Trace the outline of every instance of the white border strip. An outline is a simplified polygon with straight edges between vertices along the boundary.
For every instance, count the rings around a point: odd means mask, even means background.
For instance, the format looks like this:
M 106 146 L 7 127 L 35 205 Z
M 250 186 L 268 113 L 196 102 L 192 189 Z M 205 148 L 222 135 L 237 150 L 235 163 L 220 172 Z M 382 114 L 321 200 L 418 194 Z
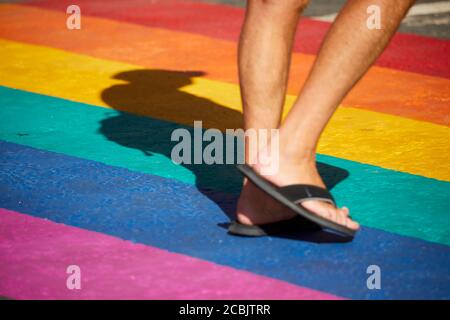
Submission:
M 407 15 L 408 16 L 426 15 L 433 14 L 441 13 L 450 12 L 450 1 L 438 1 L 440 2 L 427 3 L 423 3 L 414 5 L 409 11 Z M 310 18 L 317 20 L 329 22 L 333 22 L 337 15 L 337 13 L 330 14 L 321 16 L 311 17 Z

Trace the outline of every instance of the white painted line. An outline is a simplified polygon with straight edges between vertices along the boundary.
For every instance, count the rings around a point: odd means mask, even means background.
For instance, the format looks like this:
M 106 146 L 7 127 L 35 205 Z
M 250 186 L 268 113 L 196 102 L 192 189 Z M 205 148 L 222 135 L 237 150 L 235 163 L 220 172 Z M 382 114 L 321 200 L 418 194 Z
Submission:
M 428 3 L 417 4 L 412 7 L 409 12 L 407 16 L 424 15 L 441 13 L 450 12 L 450 1 L 442 1 L 438 2 Z
M 334 14 L 322 15 L 324 16 L 319 16 L 313 17 L 315 16 L 310 17 L 310 18 L 321 21 L 329 22 L 333 22 L 334 20 L 337 15 L 337 13 L 332 13 Z
M 440 1 L 438 2 L 415 4 L 409 11 L 407 15 L 408 17 L 410 16 L 425 15 L 443 13 L 450 12 L 450 1 Z M 333 22 L 337 15 L 337 13 L 330 14 L 321 16 L 311 17 L 310 18 L 317 20 L 329 22 Z

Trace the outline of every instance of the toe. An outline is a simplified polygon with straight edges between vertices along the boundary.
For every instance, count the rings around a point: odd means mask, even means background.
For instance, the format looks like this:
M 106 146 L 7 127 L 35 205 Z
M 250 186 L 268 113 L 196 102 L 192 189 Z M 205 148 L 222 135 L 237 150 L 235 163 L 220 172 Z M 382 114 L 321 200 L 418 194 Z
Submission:
M 334 211 L 332 215 L 332 220 L 336 223 L 347 227 L 353 230 L 355 230 L 359 229 L 359 224 L 351 219 L 349 216 L 348 208 L 347 210 L 337 209 L 332 210 Z
M 341 225 L 345 225 L 346 219 L 347 219 L 345 213 L 341 210 L 337 209 L 335 210 L 336 212 L 336 220 L 337 218 L 336 223 L 337 223 Z
M 360 227 L 359 223 L 356 222 L 349 218 L 346 218 L 346 223 L 345 225 L 349 228 L 353 230 L 358 230 Z
M 341 221 L 341 214 L 340 216 L 339 211 L 334 208 L 330 208 L 329 210 L 328 208 L 328 219 L 335 223 L 339 224 L 343 223 Z
M 328 220 L 351 229 L 355 230 L 359 229 L 359 224 L 351 219 L 349 216 L 349 210 L 347 207 L 337 208 L 330 204 L 324 202 L 318 201 L 305 201 L 303 204 L 306 208 L 312 211 L 316 214 Z
M 348 216 L 349 214 L 349 209 L 347 207 L 343 206 L 340 210 L 342 211 L 345 216 Z

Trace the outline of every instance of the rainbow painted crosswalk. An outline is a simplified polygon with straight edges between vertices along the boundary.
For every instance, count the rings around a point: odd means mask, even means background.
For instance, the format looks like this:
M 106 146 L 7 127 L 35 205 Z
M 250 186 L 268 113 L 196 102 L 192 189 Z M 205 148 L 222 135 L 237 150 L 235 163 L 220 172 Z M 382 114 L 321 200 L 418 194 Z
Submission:
M 234 212 L 242 177 L 231 165 L 176 165 L 170 160 L 172 131 L 178 128 L 192 129 L 194 120 L 202 120 L 205 128 L 239 128 L 242 120 L 236 64 L 236 44 L 244 9 L 198 1 L 164 0 L 155 1 L 77 0 L 82 12 L 82 29 L 69 31 L 66 26 L 68 0 L 47 0 L 0 4 L 0 296 L 16 299 L 86 299 L 105 298 L 132 299 L 450 299 L 450 68 L 450 41 L 408 34 L 397 34 L 388 49 L 339 107 L 319 143 L 319 170 L 338 203 L 347 205 L 363 228 L 352 243 L 332 243 L 322 234 L 301 234 L 290 238 L 274 237 L 251 239 L 228 236 L 226 226 Z M 295 46 L 285 111 L 289 109 L 310 68 L 329 23 L 303 19 Z M 66 286 L 66 266 L 78 264 L 82 271 L 82 290 L 68 290 Z M 382 290 L 367 289 L 367 266 L 376 264 L 382 270 Z

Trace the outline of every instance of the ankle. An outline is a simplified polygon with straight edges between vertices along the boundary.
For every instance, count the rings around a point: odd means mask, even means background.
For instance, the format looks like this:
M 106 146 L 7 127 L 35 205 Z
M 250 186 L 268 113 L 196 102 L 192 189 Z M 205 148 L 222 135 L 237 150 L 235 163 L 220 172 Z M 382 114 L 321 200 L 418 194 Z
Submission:
M 310 165 L 315 166 L 316 162 L 316 152 L 314 149 L 306 148 L 292 149 L 294 148 L 283 148 L 280 152 L 280 156 L 281 162 L 290 163 L 294 165 Z

